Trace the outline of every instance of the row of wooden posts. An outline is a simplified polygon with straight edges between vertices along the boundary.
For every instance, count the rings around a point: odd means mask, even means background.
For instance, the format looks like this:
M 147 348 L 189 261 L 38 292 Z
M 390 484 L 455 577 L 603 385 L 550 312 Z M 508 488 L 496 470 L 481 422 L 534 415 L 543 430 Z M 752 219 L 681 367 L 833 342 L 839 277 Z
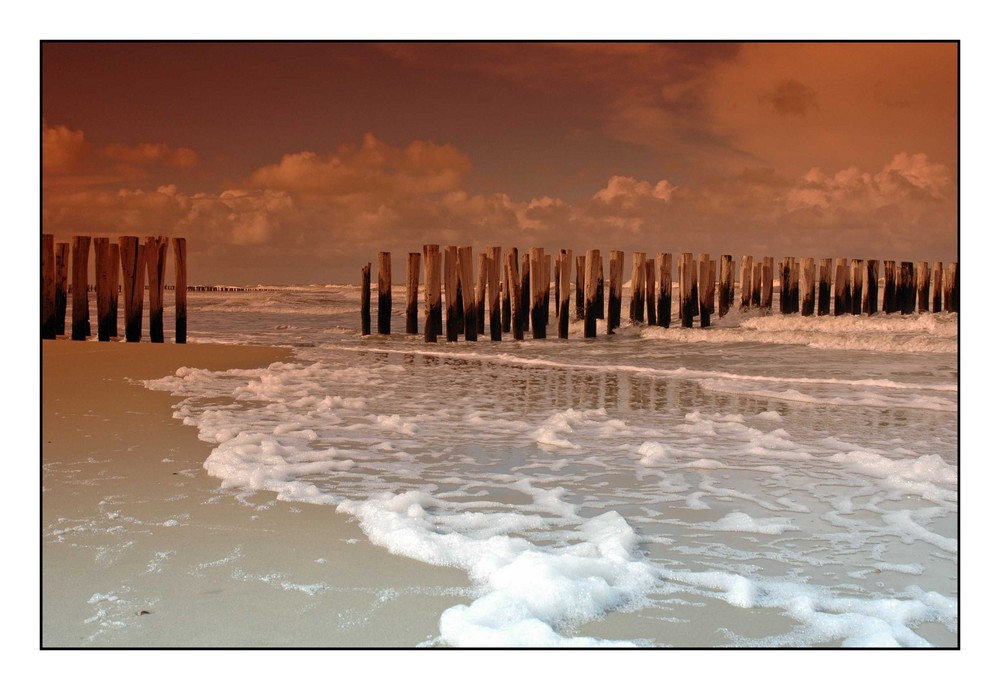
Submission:
M 144 294 L 148 285 L 149 299 L 149 341 L 164 343 L 163 310 L 167 250 L 170 240 L 166 236 L 146 237 L 142 244 L 137 236 L 119 236 L 117 245 L 105 237 L 93 237 L 95 264 L 98 340 L 105 341 L 118 337 L 118 309 L 119 293 L 124 297 L 125 341 L 136 342 L 141 341 Z M 72 294 L 71 336 L 73 340 L 84 340 L 91 335 L 90 309 L 88 295 L 88 267 L 92 237 L 88 236 L 72 236 L 72 257 L 69 243 L 55 243 L 53 235 L 43 233 L 41 247 L 41 330 L 43 339 L 52 339 L 65 334 L 67 294 Z M 187 301 L 186 239 L 174 237 L 175 343 L 186 343 Z M 72 284 L 68 285 L 70 258 L 72 262 Z
M 463 331 L 466 341 L 485 334 L 487 303 L 491 340 L 501 340 L 501 333 L 510 332 L 519 341 L 530 328 L 533 338 L 545 338 L 550 310 L 550 284 L 554 284 L 558 338 L 569 337 L 571 275 L 575 265 L 575 315 L 584 322 L 583 337 L 596 337 L 598 319 L 604 319 L 609 335 L 621 325 L 622 280 L 625 254 L 621 251 L 610 252 L 608 297 L 605 302 L 603 260 L 599 250 L 590 250 L 574 259 L 572 250 L 562 250 L 554 257 L 537 247 L 519 257 L 517 248 L 509 248 L 501 262 L 501 247 L 491 247 L 477 256 L 478 277 L 473 288 L 473 248 L 446 245 L 444 253 L 444 288 L 446 307 L 442 316 L 440 245 L 427 244 L 421 253 L 408 253 L 406 289 L 406 334 L 418 334 L 417 296 L 423 257 L 425 298 L 424 340 L 435 343 L 440 334 L 455 342 Z M 823 315 L 832 315 L 878 313 L 879 264 L 884 267 L 881 309 L 884 313 L 958 312 L 958 264 L 869 260 L 821 259 L 818 266 L 813 258 L 784 257 L 775 273 L 773 256 L 754 261 L 752 256 L 741 257 L 738 306 L 735 297 L 735 266 L 732 255 L 722 255 L 718 263 L 707 254 L 682 253 L 677 262 L 679 302 L 676 316 L 682 327 L 693 327 L 696 316 L 701 327 L 709 327 L 717 303 L 719 319 L 732 309 L 773 311 L 774 279 L 778 280 L 779 309 L 782 314 Z M 669 328 L 672 312 L 672 254 L 659 252 L 654 260 L 641 251 L 632 253 L 630 321 Z M 391 330 L 392 292 L 391 253 L 378 253 L 377 333 L 389 334 Z M 363 336 L 371 334 L 371 262 L 362 267 L 361 314 Z

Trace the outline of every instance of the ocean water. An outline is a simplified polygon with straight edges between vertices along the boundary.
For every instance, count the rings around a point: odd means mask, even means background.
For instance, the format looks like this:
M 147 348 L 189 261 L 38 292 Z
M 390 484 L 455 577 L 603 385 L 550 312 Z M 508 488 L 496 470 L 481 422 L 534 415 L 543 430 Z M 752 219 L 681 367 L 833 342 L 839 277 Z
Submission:
M 264 492 L 281 500 L 323 505 L 358 522 L 370 542 L 400 556 L 466 572 L 474 595 L 469 602 L 440 610 L 438 635 L 414 646 L 955 647 L 958 637 L 958 316 L 953 314 L 800 317 L 733 312 L 707 329 L 663 328 L 633 325 L 584 341 L 581 322 L 572 322 L 569 340 L 556 339 L 554 315 L 545 340 L 500 341 L 424 343 L 423 336 L 404 335 L 403 287 L 394 287 L 393 336 L 361 336 L 358 286 L 310 286 L 237 293 L 189 293 L 188 341 L 285 345 L 295 348 L 296 360 L 261 369 L 218 372 L 188 369 L 144 385 L 177 395 L 176 415 L 214 445 L 203 467 L 223 487 Z

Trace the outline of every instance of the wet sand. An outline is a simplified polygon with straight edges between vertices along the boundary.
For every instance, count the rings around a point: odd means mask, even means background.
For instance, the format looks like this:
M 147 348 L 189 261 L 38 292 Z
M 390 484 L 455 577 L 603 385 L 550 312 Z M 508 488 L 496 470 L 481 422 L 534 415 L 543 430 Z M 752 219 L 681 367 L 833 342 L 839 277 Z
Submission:
M 397 557 L 371 545 L 355 524 L 329 508 L 278 502 L 273 496 L 224 490 L 201 467 L 213 446 L 197 438 L 197 431 L 171 416 L 177 397 L 144 388 L 138 381 L 170 375 L 182 366 L 218 370 L 261 367 L 293 357 L 291 351 L 273 348 L 196 344 L 106 343 L 59 340 L 42 343 L 41 644 L 43 648 L 408 647 L 424 644 L 436 637 L 439 612 L 457 603 L 468 603 L 468 577 L 462 572 Z

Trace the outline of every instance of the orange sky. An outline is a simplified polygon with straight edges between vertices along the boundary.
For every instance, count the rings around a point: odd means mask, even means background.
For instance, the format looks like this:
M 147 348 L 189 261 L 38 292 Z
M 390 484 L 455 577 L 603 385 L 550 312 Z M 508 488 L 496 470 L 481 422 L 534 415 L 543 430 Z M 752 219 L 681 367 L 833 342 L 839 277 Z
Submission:
M 316 283 L 357 281 L 361 265 L 382 250 L 393 251 L 400 272 L 404 254 L 426 243 L 588 249 L 955 261 L 958 241 L 958 46 L 953 43 L 222 43 L 90 43 L 42 44 L 42 227 L 64 242 L 73 234 L 187 236 L 191 282 Z

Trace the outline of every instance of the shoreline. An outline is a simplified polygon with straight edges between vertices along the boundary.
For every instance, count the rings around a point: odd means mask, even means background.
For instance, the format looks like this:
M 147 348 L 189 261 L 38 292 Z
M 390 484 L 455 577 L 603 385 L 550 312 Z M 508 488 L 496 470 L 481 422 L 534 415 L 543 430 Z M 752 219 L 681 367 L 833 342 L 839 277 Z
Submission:
M 323 507 L 277 501 L 273 494 L 225 489 L 202 468 L 213 446 L 171 415 L 178 398 L 145 388 L 140 381 L 168 376 L 181 367 L 214 369 L 255 368 L 294 358 L 292 348 L 188 343 L 184 345 L 59 340 L 43 342 L 41 353 L 41 648 L 61 648 L 412 647 L 435 638 L 440 610 L 469 600 L 466 574 L 397 557 L 371 544 L 350 518 Z

